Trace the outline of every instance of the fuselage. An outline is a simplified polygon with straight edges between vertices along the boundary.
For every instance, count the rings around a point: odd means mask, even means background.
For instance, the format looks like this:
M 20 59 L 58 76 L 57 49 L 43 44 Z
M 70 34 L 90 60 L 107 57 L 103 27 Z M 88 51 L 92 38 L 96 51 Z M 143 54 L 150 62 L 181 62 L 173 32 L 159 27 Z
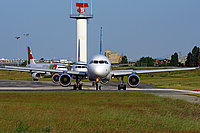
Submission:
M 75 63 L 72 67 L 72 71 L 85 72 L 87 72 L 87 64 L 84 62 L 79 62 Z
M 51 63 L 39 63 L 35 64 L 28 64 L 27 67 L 36 68 L 50 69 L 59 70 L 63 70 L 67 71 L 68 70 L 66 66 L 66 65 Z
M 67 66 L 65 65 L 53 63 L 39 63 L 35 64 L 29 64 L 25 66 L 27 67 L 34 68 L 49 69 L 60 70 L 64 71 L 68 71 Z M 49 72 L 45 72 L 44 76 L 47 77 L 51 76 L 53 75 Z M 41 72 L 37 72 L 35 73 L 39 73 Z
M 111 78 L 111 73 L 110 75 L 111 69 L 111 64 L 108 58 L 103 55 L 98 55 L 94 56 L 89 62 L 88 65 L 88 77 L 90 81 L 105 80 L 110 80 Z

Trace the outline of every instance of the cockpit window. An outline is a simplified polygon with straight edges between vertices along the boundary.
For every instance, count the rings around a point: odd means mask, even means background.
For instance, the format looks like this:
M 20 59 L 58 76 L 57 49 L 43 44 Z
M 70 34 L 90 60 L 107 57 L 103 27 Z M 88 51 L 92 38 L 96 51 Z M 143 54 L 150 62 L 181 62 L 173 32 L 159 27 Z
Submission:
M 96 60 L 92 61 L 95 63 L 93 64 L 98 64 L 98 61 Z
M 76 68 L 81 68 L 81 66 L 76 66 Z
M 94 60 L 89 63 L 90 64 L 109 64 L 106 60 L 102 60 L 98 61 L 99 60 Z
M 74 68 L 87 68 L 87 66 L 77 66 Z
M 99 64 L 104 64 L 104 62 L 105 61 L 101 60 L 100 59 Z

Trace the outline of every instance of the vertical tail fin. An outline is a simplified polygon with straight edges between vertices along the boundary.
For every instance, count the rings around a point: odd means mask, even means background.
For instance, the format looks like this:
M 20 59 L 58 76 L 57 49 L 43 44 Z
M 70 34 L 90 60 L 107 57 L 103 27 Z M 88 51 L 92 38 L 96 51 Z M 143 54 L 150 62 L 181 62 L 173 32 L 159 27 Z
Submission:
M 34 61 L 32 53 L 30 47 L 28 45 L 27 49 L 28 55 L 28 64 L 35 64 L 35 61 Z
M 103 54 L 102 49 L 102 28 L 101 26 L 100 35 L 100 55 L 102 55 Z

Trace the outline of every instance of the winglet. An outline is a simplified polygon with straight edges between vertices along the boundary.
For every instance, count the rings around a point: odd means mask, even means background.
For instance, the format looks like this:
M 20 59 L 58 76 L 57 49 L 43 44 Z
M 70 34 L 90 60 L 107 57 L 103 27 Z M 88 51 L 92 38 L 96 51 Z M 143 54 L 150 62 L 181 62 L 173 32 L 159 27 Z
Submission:
M 103 55 L 102 48 L 102 28 L 101 26 L 100 35 L 100 55 Z

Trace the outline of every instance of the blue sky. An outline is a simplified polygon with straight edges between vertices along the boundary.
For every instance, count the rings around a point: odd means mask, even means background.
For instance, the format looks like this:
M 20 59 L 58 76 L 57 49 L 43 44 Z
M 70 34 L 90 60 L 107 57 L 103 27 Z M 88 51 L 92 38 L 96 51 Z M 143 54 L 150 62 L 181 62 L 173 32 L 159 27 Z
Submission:
M 88 31 L 88 59 L 99 52 L 99 32 L 101 25 L 103 28 L 103 50 L 109 49 L 114 52 L 118 52 L 121 54 L 126 55 L 131 59 L 138 59 L 143 56 L 150 56 L 154 58 L 161 58 L 170 57 L 175 52 L 181 52 L 183 56 L 188 54 L 195 45 L 200 46 L 200 0 L 126 0 L 122 1 L 114 0 L 93 0 L 93 7 L 94 19 L 89 20 Z M 13 37 L 18 36 L 23 37 L 19 40 L 20 46 L 20 58 L 26 58 L 26 38 L 21 34 L 25 33 L 29 33 L 28 42 L 32 49 L 35 58 L 40 59 L 41 57 L 48 58 L 59 58 L 76 59 L 76 21 L 69 18 L 70 10 L 70 0 L 2 0 L 0 6 L 0 58 L 13 58 L 17 57 L 17 40 Z

